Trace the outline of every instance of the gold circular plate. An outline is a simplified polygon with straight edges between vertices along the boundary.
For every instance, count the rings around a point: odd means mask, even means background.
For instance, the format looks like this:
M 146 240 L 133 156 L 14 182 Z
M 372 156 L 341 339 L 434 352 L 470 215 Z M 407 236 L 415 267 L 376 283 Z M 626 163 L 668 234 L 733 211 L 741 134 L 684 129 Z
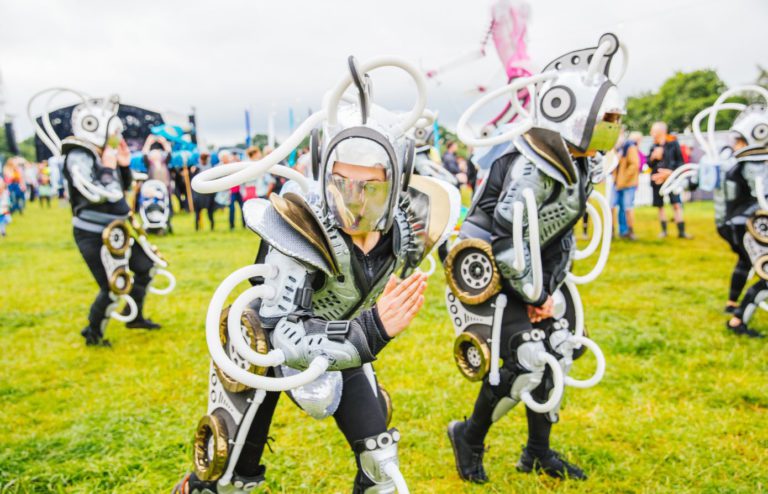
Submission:
M 130 246 L 130 232 L 124 220 L 114 220 L 102 231 L 102 240 L 107 249 L 112 255 L 121 256 L 127 252 Z
M 490 368 L 490 349 L 486 341 L 470 330 L 460 334 L 456 339 L 454 345 L 454 358 L 461 374 L 469 380 L 474 382 L 482 380 L 488 372 Z
M 194 469 L 197 477 L 204 481 L 215 481 L 224 473 L 228 457 L 228 449 L 227 430 L 224 421 L 213 415 L 205 415 L 199 421 L 194 440 Z
M 768 253 L 758 258 L 753 264 L 755 272 L 760 278 L 764 280 L 768 280 Z
M 379 385 L 379 391 L 386 404 L 386 425 L 388 428 L 392 420 L 393 412 L 393 406 L 391 398 L 389 394 L 383 387 Z
M 122 295 L 127 294 L 131 291 L 133 283 L 133 277 L 124 267 L 120 267 L 115 269 L 109 279 L 109 287 L 111 292 L 117 295 Z
M 768 211 L 758 210 L 749 218 L 746 224 L 748 232 L 759 242 L 765 245 L 768 245 Z
M 452 248 L 445 260 L 444 265 L 446 280 L 451 290 L 461 302 L 470 305 L 479 305 L 501 291 L 501 277 L 493 256 L 491 245 L 480 239 L 463 239 Z M 487 281 L 482 288 L 475 288 L 467 287 L 465 282 L 460 277 L 459 270 L 464 270 L 465 259 L 471 255 L 476 255 L 487 260 L 488 265 L 484 267 L 478 263 L 478 268 L 482 269 Z M 487 273 L 490 268 L 491 273 Z M 469 272 L 464 274 L 469 276 Z
M 269 350 L 268 338 L 266 332 L 261 325 L 260 321 L 256 312 L 250 309 L 246 309 L 241 318 L 241 324 L 249 340 L 251 349 L 261 354 L 267 354 Z M 222 312 L 220 319 L 220 340 L 222 345 L 229 356 L 235 363 L 248 372 L 260 375 L 265 375 L 268 369 L 267 367 L 262 367 L 251 364 L 236 354 L 229 344 L 227 321 L 230 307 L 226 307 Z M 246 385 L 232 379 L 223 372 L 219 367 L 214 364 L 215 371 L 223 387 L 228 391 L 234 393 L 239 393 L 249 389 Z

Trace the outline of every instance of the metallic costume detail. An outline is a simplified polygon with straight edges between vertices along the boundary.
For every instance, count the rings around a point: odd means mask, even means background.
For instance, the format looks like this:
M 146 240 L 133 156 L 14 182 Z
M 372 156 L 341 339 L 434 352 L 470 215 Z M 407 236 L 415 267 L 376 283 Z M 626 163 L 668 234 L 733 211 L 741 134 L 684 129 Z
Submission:
M 229 456 L 227 427 L 225 421 L 213 414 L 203 416 L 199 422 L 195 436 L 194 445 L 194 462 L 195 472 L 198 478 L 204 481 L 217 480 L 224 472 Z
M 454 343 L 454 358 L 461 374 L 470 381 L 481 381 L 488 373 L 490 369 L 491 352 L 488 342 L 490 336 L 490 332 L 484 332 L 479 328 L 475 328 L 466 330 L 459 334 Z
M 262 322 L 268 328 L 274 327 L 278 320 L 292 314 L 300 307 L 307 283 L 307 277 L 310 272 L 306 267 L 293 258 L 271 247 L 265 259 L 265 263 L 277 267 L 277 280 L 270 281 L 270 285 L 283 289 L 276 293 L 274 299 L 262 299 L 261 305 L 259 309 L 259 315 Z
M 385 472 L 387 465 L 392 463 L 399 468 L 399 463 L 397 451 L 397 444 L 401 438 L 398 429 L 393 428 L 388 431 L 361 440 L 358 446 L 360 467 L 363 474 L 376 485 L 364 490 L 365 494 L 389 494 L 395 492 L 394 480 Z
M 269 350 L 268 337 L 256 313 L 252 310 L 246 309 L 243 313 L 241 320 L 241 332 L 252 350 L 262 354 L 267 354 Z M 250 363 L 240 356 L 229 341 L 227 326 L 227 319 L 230 307 L 226 307 L 222 312 L 220 320 L 220 335 L 221 343 L 230 358 L 234 362 L 242 368 L 259 375 L 265 375 L 268 369 Z M 233 393 L 238 393 L 251 388 L 230 378 L 225 374 L 214 364 L 215 371 L 224 389 Z
M 340 403 L 343 391 L 343 379 L 340 371 L 326 371 L 317 379 L 308 384 L 298 387 L 287 392 L 300 407 L 304 411 L 310 416 L 318 420 L 326 418 L 334 414 Z M 285 365 L 280 365 L 278 375 L 284 377 L 292 376 L 299 373 L 299 371 Z
M 528 337 L 528 341 L 518 346 L 516 355 L 518 364 L 524 370 L 515 376 L 511 383 L 510 395 L 499 401 L 492 415 L 492 421 L 497 421 L 521 401 L 521 394 L 525 391 L 530 392 L 540 385 L 544 376 L 545 364 L 538 359 L 539 354 L 547 352 L 543 342 L 545 335 L 544 330 L 534 329 L 524 334 L 523 338 Z
M 451 249 L 444 262 L 446 279 L 451 291 L 464 303 L 472 305 L 481 304 L 501 291 L 501 276 L 495 262 L 491 245 L 483 240 L 474 238 L 463 239 Z
M 312 320 L 303 321 L 298 319 L 283 318 L 277 325 L 271 333 L 271 340 L 274 347 L 283 351 L 285 355 L 285 364 L 295 369 L 303 370 L 308 368 L 310 362 L 316 357 L 325 357 L 330 363 L 328 369 L 335 370 L 358 367 L 362 364 L 359 348 L 348 339 L 337 341 L 329 338 L 329 329 L 334 321 L 326 322 L 325 327 L 320 328 L 318 323 Z M 349 326 L 355 323 L 348 321 L 338 321 L 339 323 L 344 322 Z M 351 336 L 354 330 L 348 329 L 347 335 Z

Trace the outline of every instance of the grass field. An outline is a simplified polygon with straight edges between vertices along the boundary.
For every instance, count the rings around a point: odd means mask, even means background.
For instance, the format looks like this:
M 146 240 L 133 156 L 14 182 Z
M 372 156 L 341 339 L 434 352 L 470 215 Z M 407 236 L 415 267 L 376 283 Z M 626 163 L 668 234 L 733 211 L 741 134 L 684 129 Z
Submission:
M 452 331 L 442 300 L 444 281 L 440 272 L 431 279 L 427 304 L 413 326 L 384 351 L 377 364 L 378 376 L 395 401 L 394 425 L 402 431 L 401 467 L 414 493 L 600 492 L 751 493 L 768 491 L 768 342 L 734 337 L 725 332 L 722 310 L 734 257 L 714 232 L 711 203 L 687 206 L 689 231 L 697 237 L 692 241 L 656 240 L 655 211 L 639 209 L 638 243 L 616 242 L 604 276 L 582 289 L 589 331 L 608 357 L 608 371 L 601 385 L 589 390 L 569 389 L 561 422 L 553 429 L 553 446 L 583 467 L 591 477 L 586 483 L 564 482 L 517 473 L 513 467 L 526 438 L 523 408 L 515 409 L 489 433 L 486 465 L 492 482 L 482 487 L 463 484 L 457 477 L 444 426 L 470 412 L 479 385 L 461 379 L 452 360 Z M 170 297 L 148 296 L 147 314 L 165 325 L 160 332 L 129 331 L 113 320 L 107 330 L 113 349 L 86 349 L 79 334 L 96 288 L 72 241 L 69 210 L 55 207 L 42 211 L 32 203 L 23 217 L 15 217 L 7 238 L 0 241 L 0 346 L 0 492 L 165 493 L 191 465 L 191 438 L 198 419 L 205 412 L 208 360 L 204 337 L 204 316 L 210 296 L 223 277 L 254 259 L 258 238 L 244 230 L 194 233 L 189 215 L 175 217 L 176 235 L 156 239 L 178 279 L 177 289 Z M 316 421 L 300 413 L 287 399 L 281 399 L 272 431 L 274 453 L 266 453 L 268 485 L 263 492 L 349 493 L 354 472 L 353 458 L 332 420 Z M 580 360 L 574 373 L 582 377 L 592 372 L 591 356 Z M 763 312 L 756 317 L 755 327 L 768 327 L 768 318 Z M 227 223 L 223 213 L 217 213 L 221 229 Z

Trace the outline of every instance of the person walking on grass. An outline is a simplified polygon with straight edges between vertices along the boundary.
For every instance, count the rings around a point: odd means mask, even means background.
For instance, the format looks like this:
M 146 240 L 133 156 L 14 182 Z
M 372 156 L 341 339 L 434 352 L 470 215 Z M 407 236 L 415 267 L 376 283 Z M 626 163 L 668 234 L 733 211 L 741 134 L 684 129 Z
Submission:
M 679 143 L 674 136 L 668 135 L 668 128 L 665 122 L 660 121 L 653 124 L 650 132 L 653 142 L 650 150 L 648 163 L 651 168 L 652 176 L 653 206 L 657 207 L 661 230 L 659 238 L 667 238 L 667 217 L 664 208 L 664 198 L 660 193 L 661 186 L 673 171 L 684 164 L 684 160 Z M 674 221 L 677 225 L 679 239 L 689 239 L 693 238 L 685 230 L 684 218 L 681 198 L 679 194 L 669 193 L 669 200 L 673 208 Z
M 618 216 L 619 233 L 621 237 L 630 240 L 635 240 L 634 227 L 634 209 L 635 193 L 638 187 L 640 166 L 639 143 L 643 135 L 639 132 L 632 132 L 619 150 L 619 164 L 615 172 L 615 192 L 613 202 L 614 214 Z

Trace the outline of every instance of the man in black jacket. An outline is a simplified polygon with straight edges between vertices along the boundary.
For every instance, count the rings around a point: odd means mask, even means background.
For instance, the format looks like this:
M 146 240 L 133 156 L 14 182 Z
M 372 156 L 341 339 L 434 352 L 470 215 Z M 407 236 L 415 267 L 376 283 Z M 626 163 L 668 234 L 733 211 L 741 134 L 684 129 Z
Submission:
M 678 141 L 668 134 L 668 128 L 666 123 L 660 121 L 653 124 L 650 133 L 653 140 L 653 144 L 649 152 L 649 163 L 652 173 L 653 207 L 658 208 L 659 219 L 661 228 L 660 238 L 667 238 L 667 218 L 664 208 L 664 197 L 659 193 L 661 186 L 670 173 L 684 164 L 681 150 Z M 669 198 L 673 208 L 674 219 L 677 225 L 679 238 L 686 239 L 693 238 L 686 233 L 681 199 L 679 194 L 670 193 Z

